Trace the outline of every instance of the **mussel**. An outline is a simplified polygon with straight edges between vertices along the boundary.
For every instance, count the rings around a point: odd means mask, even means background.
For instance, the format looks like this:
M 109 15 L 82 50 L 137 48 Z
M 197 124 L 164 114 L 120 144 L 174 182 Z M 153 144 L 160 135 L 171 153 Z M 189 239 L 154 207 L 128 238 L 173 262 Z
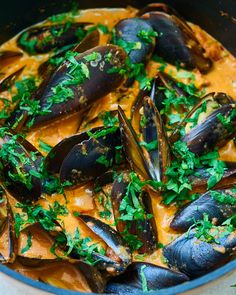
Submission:
M 115 127 L 114 129 L 104 128 L 96 128 L 86 132 L 72 136 L 63 140 L 52 149 L 45 159 L 45 164 L 49 172 L 58 173 L 59 171 L 61 182 L 69 181 L 74 185 L 94 179 L 108 170 L 115 162 L 116 151 L 114 147 L 121 146 L 119 129 Z
M 124 152 L 129 163 L 132 169 L 134 170 L 145 179 L 153 179 L 157 181 L 164 180 L 165 182 L 165 175 L 164 171 L 170 163 L 170 154 L 168 142 L 166 136 L 160 114 L 150 99 L 147 96 L 143 101 L 141 110 L 143 113 L 145 124 L 143 124 L 142 131 L 145 145 L 147 146 L 153 144 L 154 146 L 145 150 L 140 147 L 140 142 L 135 131 L 123 111 L 119 106 L 118 111 L 118 115 L 120 123 L 121 137 L 124 148 Z
M 29 125 L 35 127 L 40 124 L 44 124 L 63 115 L 66 115 L 73 112 L 84 111 L 87 106 L 96 100 L 106 95 L 120 86 L 124 78 L 122 74 L 118 72 L 124 65 L 126 57 L 124 50 L 119 47 L 111 45 L 96 47 L 79 55 L 75 53 L 57 68 L 53 74 L 40 85 L 35 97 L 39 100 L 40 110 L 36 115 L 28 119 Z
M 207 116 L 211 115 L 211 114 L 222 106 L 226 105 L 231 104 L 233 103 L 233 99 L 228 95 L 226 93 L 218 92 L 211 92 L 202 97 L 200 101 L 189 111 L 185 117 L 178 125 L 169 138 L 170 142 L 174 143 L 173 142 L 178 140 L 181 136 L 180 132 L 183 127 L 186 134 L 190 132 L 192 128 L 201 123 L 205 120 Z
M 185 274 L 162 267 L 150 263 L 138 262 L 134 262 L 126 269 L 125 273 L 109 281 L 106 287 L 106 292 L 114 294 L 137 294 L 139 290 L 146 291 L 157 290 L 180 284 L 189 280 L 189 279 Z
M 39 66 L 38 71 L 39 75 L 40 75 L 45 78 L 46 77 L 53 73 L 53 72 L 56 68 L 58 64 L 58 62 L 61 63 L 66 58 L 65 56 L 67 51 L 70 50 L 73 52 L 81 53 L 94 47 L 98 46 L 99 42 L 99 34 L 98 30 L 95 30 L 90 33 L 89 33 L 84 37 L 80 43 L 75 46 L 74 45 L 70 48 L 64 48 L 66 49 L 60 51 L 51 57 L 50 58 L 50 59 L 43 63 Z
M 153 28 L 158 34 L 158 38 L 156 46 L 155 51 L 157 55 L 163 58 L 168 62 L 174 64 L 179 63 L 181 66 L 191 70 L 191 69 L 198 68 L 201 72 L 205 72 L 209 70 L 211 66 L 211 61 L 204 56 L 204 51 L 196 39 L 190 27 L 181 19 L 174 15 L 170 15 L 166 13 L 162 12 L 154 11 L 155 12 L 150 12 L 143 15 L 142 18 L 146 20 Z
M 121 46 L 125 49 L 129 57 L 131 64 L 136 63 L 140 63 L 145 62 L 152 53 L 154 49 L 155 39 L 155 35 L 153 30 L 151 26 L 145 20 L 138 18 L 130 18 L 121 20 L 114 28 L 115 31 L 113 40 L 114 44 Z
M 236 121 L 235 104 L 227 104 L 217 109 L 203 120 L 201 123 L 199 123 L 188 132 L 186 134 L 181 140 L 186 143 L 190 151 L 198 155 L 200 155 L 205 152 L 213 150 L 216 147 L 221 147 L 228 141 L 233 138 L 234 138 L 236 130 Z
M 182 235 L 164 248 L 163 250 L 164 256 L 168 261 L 169 266 L 179 270 L 187 275 L 191 278 L 195 278 L 205 274 L 213 270 L 223 264 L 226 263 L 235 252 L 236 242 L 236 231 L 229 233 L 225 227 L 219 227 L 218 230 L 219 232 L 216 241 L 211 243 L 204 240 L 196 237 L 196 231 L 197 230 L 193 229 Z M 216 228 L 211 231 L 216 231 Z
M 1 176 L 6 187 L 18 201 L 23 202 L 29 202 L 36 201 L 40 197 L 42 188 L 41 183 L 41 174 L 38 168 L 36 163 L 37 161 L 38 153 L 31 150 L 27 150 L 31 145 L 24 139 L 17 135 L 13 135 L 9 130 L 5 128 L 1 128 L 1 132 L 0 149 Z
M 118 230 L 124 239 L 131 248 L 132 250 L 136 250 L 140 253 L 149 253 L 153 252 L 156 248 L 157 242 L 157 232 L 155 227 L 155 223 L 151 214 L 152 210 L 150 203 L 150 197 L 148 193 L 144 191 L 140 192 L 136 189 L 137 184 L 135 184 L 131 177 L 127 173 L 123 173 L 118 175 L 114 182 L 112 186 L 111 197 L 113 212 L 116 223 L 117 230 Z
M 76 43 L 81 41 L 84 37 L 86 35 L 85 24 L 69 23 L 61 24 L 49 26 L 33 27 L 21 33 L 17 40 L 18 46 L 28 53 L 31 54 L 40 54 L 49 52 L 54 49 L 58 49 L 66 45 Z
M 98 269 L 106 271 L 110 275 L 116 275 L 123 272 L 130 263 L 131 259 L 130 252 L 129 248 L 126 246 L 118 232 L 117 232 L 108 225 L 100 220 L 90 216 L 86 215 L 80 215 L 79 217 L 88 227 L 92 232 L 105 242 L 108 247 L 105 255 L 98 253 L 94 251 L 92 255 L 95 261 L 95 264 Z
M 209 219 L 213 221 L 215 224 L 219 225 L 228 218 L 235 214 L 236 214 L 236 193 L 232 190 L 226 189 L 224 190 L 209 191 L 203 194 L 196 200 L 187 205 L 183 208 L 178 211 L 171 223 L 170 226 L 172 228 L 179 231 L 187 231 L 189 227 L 193 225 L 196 222 L 203 219 L 205 213 L 207 214 Z
M 14 225 L 14 220 L 12 211 L 4 190 L 1 187 L 0 196 L 0 262 L 3 263 L 13 263 L 16 257 L 16 239 Z

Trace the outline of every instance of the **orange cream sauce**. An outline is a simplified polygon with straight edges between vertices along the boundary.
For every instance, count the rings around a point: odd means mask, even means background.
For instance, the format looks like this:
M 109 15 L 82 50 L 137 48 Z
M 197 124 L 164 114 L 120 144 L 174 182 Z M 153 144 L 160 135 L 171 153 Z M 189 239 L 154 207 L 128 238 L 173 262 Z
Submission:
M 219 91 L 224 92 L 236 99 L 236 59 L 218 42 L 196 25 L 190 24 L 195 33 L 197 38 L 205 49 L 207 54 L 213 61 L 213 67 L 207 74 L 203 75 L 197 70 L 192 71 L 195 77 L 193 81 L 185 78 L 181 78 L 186 71 L 182 70 L 177 71 L 175 67 L 171 65 L 167 65 L 165 72 L 170 73 L 178 80 L 185 83 L 192 82 L 200 89 L 205 89 L 206 93 L 214 91 Z M 99 120 L 92 122 L 100 112 L 117 109 L 118 104 L 122 106 L 128 116 L 130 116 L 130 111 L 138 92 L 137 84 L 126 92 L 121 89 L 100 99 L 98 103 L 94 104 L 86 115 L 86 122 L 81 125 L 82 114 L 74 114 L 54 122 L 39 129 L 31 131 L 27 135 L 27 139 L 37 148 L 39 148 L 39 139 L 52 146 L 53 146 L 66 137 L 89 128 L 101 125 Z M 38 202 L 43 206 L 47 206 L 56 200 L 61 204 L 66 204 L 70 215 L 61 217 L 65 227 L 69 233 L 73 234 L 78 224 L 78 219 L 72 215 L 74 211 L 85 213 L 98 217 L 98 213 L 96 209 L 98 206 L 91 190 L 91 186 L 88 186 L 66 191 L 66 200 L 63 195 L 45 196 Z M 153 211 L 158 231 L 158 241 L 163 244 L 167 244 L 177 237 L 177 233 L 170 229 L 169 225 L 172 218 L 177 209 L 174 205 L 168 206 L 164 206 L 161 202 L 161 196 L 151 191 Z M 132 8 L 111 10 L 103 9 L 97 9 L 81 11 L 79 15 L 74 17 L 74 21 L 88 22 L 92 19 L 94 23 L 107 25 L 110 30 L 121 19 L 135 16 L 136 10 Z M 49 58 L 49 54 L 34 56 L 30 56 L 25 53 L 22 57 L 10 67 L 2 69 L 4 74 L 9 74 L 24 66 L 24 70 L 19 78 L 22 78 L 29 75 L 36 75 L 39 65 Z M 232 141 L 220 150 L 221 159 L 227 160 L 231 159 L 236 160 L 236 149 Z M 161 248 L 152 254 L 144 258 L 144 260 L 160 265 L 165 265 L 162 257 Z M 160 64 L 152 61 L 148 63 L 147 68 L 148 72 L 151 77 L 157 75 Z M 1 46 L 1 50 L 14 50 L 19 51 L 16 45 L 16 37 Z M 14 268 L 23 273 L 30 276 L 34 276 L 37 272 L 22 267 L 16 263 Z M 100 44 L 106 44 L 108 39 L 107 35 L 101 34 L 100 40 Z M 1 96 L 11 99 L 12 94 L 5 92 Z M 83 235 L 87 234 L 81 225 Z M 139 259 L 137 255 L 133 255 L 135 260 Z M 58 276 L 64 276 L 60 270 Z M 112 225 L 112 221 L 106 221 Z

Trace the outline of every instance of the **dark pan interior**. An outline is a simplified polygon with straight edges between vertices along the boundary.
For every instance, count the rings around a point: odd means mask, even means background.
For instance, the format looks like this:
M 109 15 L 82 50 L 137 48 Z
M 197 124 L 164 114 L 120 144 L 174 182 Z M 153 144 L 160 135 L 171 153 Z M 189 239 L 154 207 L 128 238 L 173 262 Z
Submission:
M 47 16 L 64 11 L 70 10 L 73 5 L 82 9 L 84 8 L 101 7 L 115 7 L 131 5 L 138 7 L 141 7 L 148 3 L 155 2 L 155 0 L 82 0 L 36 0 L 9 0 L 7 1 L 1 1 L 0 24 L 0 42 L 2 43 L 26 27 L 44 19 Z M 226 48 L 236 55 L 236 42 L 235 38 L 236 34 L 236 0 L 180 0 L 164 0 L 162 2 L 168 3 L 175 7 L 185 18 L 200 25 L 216 38 L 224 44 Z
M 63 0 L 8 0 L 6 1 L 1 1 L 0 20 L 0 43 L 4 42 L 26 27 L 41 20 L 50 15 L 70 10 L 74 4 L 80 8 L 105 7 L 116 7 L 123 6 L 132 5 L 137 7 L 141 7 L 148 3 L 156 1 L 138 0 L 81 0 L 77 1 Z M 187 19 L 198 24 L 217 39 L 223 43 L 223 45 L 236 56 L 236 0 L 176 0 L 164 1 L 160 1 L 171 4 L 181 14 Z M 236 269 L 236 259 L 213 272 L 200 278 L 188 283 L 156 292 L 150 292 L 150 294 L 171 295 L 182 293 L 216 280 L 222 276 L 228 274 Z M 76 293 L 52 287 L 39 282 L 34 281 L 19 274 L 9 269 L 4 266 L 0 265 L 0 270 L 14 278 L 32 286 L 55 294 L 64 295 L 71 295 Z M 138 294 L 145 294 L 141 292 Z

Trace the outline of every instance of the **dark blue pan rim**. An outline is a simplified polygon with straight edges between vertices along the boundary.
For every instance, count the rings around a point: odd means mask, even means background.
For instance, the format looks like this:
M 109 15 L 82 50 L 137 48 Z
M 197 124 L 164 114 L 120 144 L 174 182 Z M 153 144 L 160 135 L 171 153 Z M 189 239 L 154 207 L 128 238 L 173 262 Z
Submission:
M 151 291 L 147 294 L 169 295 L 173 295 L 183 293 L 203 286 L 224 276 L 228 274 L 228 275 L 236 269 L 236 259 L 210 273 L 192 281 L 172 287 L 156 291 Z M 40 290 L 48 292 L 59 295 L 72 295 L 78 294 L 88 295 L 92 293 L 83 293 L 72 291 L 67 290 L 51 286 L 31 279 L 3 265 L 0 265 L 0 272 L 1 272 L 12 278 L 25 284 Z M 144 295 L 145 293 L 140 291 L 136 295 Z

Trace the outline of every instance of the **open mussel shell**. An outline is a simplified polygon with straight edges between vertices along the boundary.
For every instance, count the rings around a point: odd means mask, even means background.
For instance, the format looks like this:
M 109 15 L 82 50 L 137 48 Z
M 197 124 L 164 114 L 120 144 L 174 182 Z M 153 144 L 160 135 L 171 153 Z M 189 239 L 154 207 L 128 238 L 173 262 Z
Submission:
M 149 42 L 145 41 L 139 36 L 140 32 L 145 32 L 147 33 L 153 31 L 152 27 L 145 20 L 138 18 L 127 18 L 129 19 L 124 19 L 119 22 L 115 27 L 114 39 L 113 42 L 118 45 L 122 47 L 123 43 L 125 44 L 124 48 L 126 50 L 132 64 L 135 63 L 141 63 L 147 60 L 150 55 L 154 49 L 155 39 L 154 37 L 151 37 Z M 131 48 L 133 44 L 133 49 L 127 49 L 127 44 L 131 45 Z
M 208 184 L 208 181 L 211 175 L 210 174 L 206 169 L 196 169 L 195 171 L 195 175 L 190 175 L 188 178 L 191 184 L 194 191 L 198 193 L 202 193 L 206 192 Z M 221 180 L 214 186 L 214 189 L 223 189 L 232 187 L 236 182 L 236 168 L 227 167 L 227 169 L 225 170 Z
M 96 131 L 94 134 L 95 137 L 89 137 L 86 141 L 83 134 L 81 134 L 82 141 L 74 146 L 65 156 L 60 168 L 60 176 L 61 182 L 68 181 L 75 185 L 87 181 L 94 179 L 99 176 L 106 172 L 115 162 L 116 151 L 115 147 L 121 145 L 120 138 L 120 132 L 118 128 L 107 134 L 96 138 Z M 107 131 L 104 128 L 103 131 Z M 97 134 L 99 134 L 99 130 Z
M 108 255 L 104 256 L 98 253 L 93 253 L 94 258 L 97 258 L 96 266 L 100 269 L 106 270 L 110 275 L 116 275 L 119 273 L 124 271 L 126 267 L 131 263 L 131 257 L 129 249 L 125 244 L 122 239 L 118 232 L 105 223 L 93 217 L 86 215 L 80 215 L 79 217 L 88 227 L 92 231 L 104 241 L 111 250 L 112 250 L 113 254 L 111 252 L 111 257 L 109 257 L 109 252 Z
M 152 178 L 157 181 L 166 181 L 165 172 L 170 165 L 171 158 L 169 145 L 160 114 L 154 104 L 150 98 L 146 97 L 143 102 L 143 114 L 145 118 L 145 123 L 142 131 L 144 142 L 148 144 L 153 143 L 157 143 L 157 146 L 147 150 L 149 157 L 149 161 L 146 162 L 149 164 L 149 170 L 152 175 Z
M 124 76 L 118 72 L 125 64 L 126 54 L 122 48 L 112 45 L 105 46 L 99 46 L 85 52 L 75 57 L 75 61 L 79 69 L 80 67 L 86 68 L 86 73 L 80 69 L 80 74 L 83 72 L 83 81 L 81 84 L 81 79 L 72 85 L 63 87 L 71 93 L 72 97 L 62 102 L 50 104 L 50 101 L 54 94 L 55 87 L 66 81 L 70 84 L 70 62 L 66 61 L 59 66 L 51 76 L 40 85 L 36 95 L 40 102 L 40 110 L 44 113 L 41 115 L 37 115 L 32 118 L 28 118 L 31 122 L 33 118 L 32 128 L 40 124 L 44 124 L 61 116 L 80 111 L 84 111 L 90 104 L 119 87 L 123 81 Z M 95 60 L 90 61 L 91 55 L 95 56 Z
M 31 269 L 38 274 L 38 279 L 43 282 L 59 288 L 68 289 L 79 292 L 92 292 L 101 293 L 104 291 L 105 283 L 103 278 L 100 272 L 93 266 L 78 260 L 70 259 L 67 261 L 60 261 L 47 263 L 43 262 L 38 268 Z
M 6 196 L 6 194 L 1 188 L 0 197 L 0 263 L 13 263 L 16 257 L 16 239 L 14 225 L 14 220 L 12 211 L 9 203 Z
M 156 45 L 155 51 L 157 55 L 163 58 L 168 62 L 174 64 L 179 63 L 181 66 L 191 70 L 191 69 L 198 68 L 201 72 L 205 72 L 209 70 L 211 66 L 211 61 L 204 57 L 204 51 L 203 49 L 196 39 L 193 32 L 189 26 L 179 18 L 174 15 L 169 15 L 163 12 L 149 12 L 142 16 L 145 20 L 149 22 L 153 28 L 158 34 L 158 41 Z
M 210 220 L 214 221 L 214 224 L 218 225 L 222 224 L 225 220 L 235 214 L 236 214 L 236 193 L 229 189 L 222 190 L 210 191 L 203 194 L 196 200 L 187 205 L 183 208 L 178 211 L 175 216 L 170 225 L 171 228 L 180 231 L 186 231 L 197 221 L 202 220 L 205 214 L 207 214 Z M 223 197 L 221 203 L 216 197 L 220 198 L 221 195 Z M 227 202 L 227 197 L 229 198 L 228 203 Z
M 8 191 L 12 194 L 14 198 L 23 203 L 30 202 L 38 200 L 41 194 L 42 187 L 41 182 L 40 174 L 39 172 L 36 153 L 32 154 L 31 150 L 25 149 L 30 146 L 25 139 L 20 139 L 18 135 L 14 135 L 7 131 L 3 131 L 2 136 L 0 141 L 1 165 L 1 176 L 3 180 L 4 184 Z
M 116 221 L 116 226 L 121 235 L 125 238 L 125 234 L 126 230 L 137 239 L 137 242 L 141 242 L 140 247 L 136 250 L 140 253 L 152 253 L 156 249 L 157 241 L 157 233 L 154 219 L 146 217 L 153 212 L 152 211 L 150 200 L 150 197 L 148 193 L 144 191 L 140 193 L 135 193 L 136 197 L 136 202 L 139 202 L 140 210 L 142 207 L 143 213 L 143 219 L 139 218 L 138 220 L 127 220 L 125 221 L 121 219 L 122 213 L 120 206 L 125 197 L 127 203 L 130 203 L 130 207 L 137 208 L 134 206 L 138 204 L 133 202 L 132 192 L 128 192 L 128 188 L 130 180 L 128 173 L 123 173 L 116 178 L 112 186 L 111 196 L 112 206 L 114 217 Z
M 226 93 L 220 92 L 211 92 L 202 97 L 200 101 L 190 110 L 182 121 L 176 128 L 170 136 L 169 139 L 172 143 L 176 141 L 181 137 L 180 132 L 181 128 L 185 127 L 185 132 L 187 133 L 194 127 L 194 123 L 192 122 L 195 122 L 195 124 L 199 124 L 208 116 L 216 110 L 222 106 L 230 104 L 234 102 L 232 98 L 228 95 Z
M 181 140 L 186 143 L 190 151 L 198 155 L 212 150 L 216 147 L 221 147 L 228 141 L 233 138 L 234 138 L 236 130 L 236 125 L 235 104 L 227 104 L 217 109 L 203 120 L 202 122 L 198 124 L 189 131 Z M 225 123 L 226 120 L 229 120 L 229 122 Z
M 75 43 L 81 41 L 84 37 L 86 33 L 85 28 L 85 24 L 67 23 L 65 24 L 61 24 L 49 26 L 43 26 L 33 27 L 21 33 L 17 40 L 18 46 L 28 53 L 31 54 L 37 54 L 50 52 L 54 49 L 62 48 L 64 46 Z
M 174 93 L 175 93 L 176 97 L 182 96 L 187 97 L 189 96 L 187 92 L 183 89 L 179 87 L 177 81 L 172 77 L 165 73 L 160 72 L 154 80 L 153 83 L 151 91 L 150 96 L 159 112 L 163 109 L 164 105 L 163 104 L 167 97 L 166 98 L 165 89 L 166 89 Z M 185 110 L 185 106 L 181 104 L 181 109 L 177 112 L 181 112 Z
M 182 235 L 164 248 L 163 251 L 164 256 L 168 261 L 169 266 L 179 270 L 187 275 L 191 278 L 199 277 L 215 269 L 229 260 L 231 255 L 235 252 L 236 242 L 236 231 L 229 233 L 227 232 L 221 236 L 220 232 L 223 232 L 227 229 L 223 227 L 219 227 L 219 238 L 217 238 L 217 243 L 209 243 L 201 240 L 195 237 L 196 232 L 194 229 Z
M 87 34 L 80 43 L 75 46 L 73 44 L 71 48 L 67 48 L 63 50 L 61 50 L 56 54 L 52 56 L 53 60 L 55 58 L 65 58 L 65 55 L 68 50 L 70 50 L 73 52 L 81 53 L 83 52 L 99 45 L 99 30 L 95 30 L 90 33 Z M 56 64 L 52 63 L 48 60 L 40 65 L 38 69 L 39 76 L 40 75 L 44 77 L 44 78 L 51 74 L 56 68 L 57 66 Z
M 118 116 L 120 124 L 121 139 L 122 141 L 124 152 L 126 156 L 126 158 L 130 165 L 133 171 L 134 170 L 135 171 L 145 179 L 151 179 L 152 177 L 149 171 L 149 168 L 141 148 L 139 145 L 139 141 L 135 132 L 135 131 L 130 123 L 121 107 L 119 105 L 118 110 Z
M 106 287 L 106 293 L 123 294 L 137 294 L 138 291 L 143 290 L 143 278 L 145 278 L 147 285 L 146 284 L 147 290 L 145 291 L 152 290 L 156 290 L 165 288 L 173 286 L 180 284 L 189 280 L 189 279 L 185 274 L 162 267 L 150 263 L 140 262 L 134 262 L 126 269 L 125 273 L 115 278 L 112 278 L 108 283 Z
M 24 69 L 24 67 L 21 68 L 15 72 L 9 75 L 0 81 L 0 92 L 6 91 L 7 90 L 12 86 L 13 86 L 15 82 L 18 78 Z
M 22 52 L 12 51 L 0 51 L 0 69 L 2 69 L 2 68 L 7 66 L 13 63 L 17 60 L 23 56 Z

